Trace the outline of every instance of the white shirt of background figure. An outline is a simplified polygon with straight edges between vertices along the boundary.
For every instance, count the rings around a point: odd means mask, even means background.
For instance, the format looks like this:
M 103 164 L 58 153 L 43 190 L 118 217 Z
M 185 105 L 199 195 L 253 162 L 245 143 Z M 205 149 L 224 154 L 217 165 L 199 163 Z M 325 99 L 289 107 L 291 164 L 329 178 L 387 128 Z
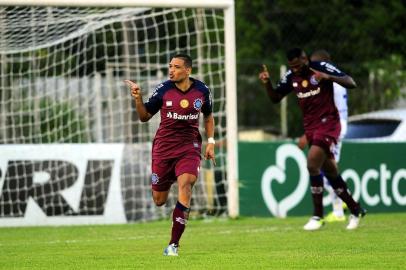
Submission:
M 340 119 L 341 129 L 340 136 L 333 150 L 334 155 L 337 163 L 339 163 L 342 144 L 342 140 L 345 136 L 347 132 L 348 112 L 348 102 L 347 89 L 337 83 L 333 83 L 334 95 L 334 101 L 339 114 Z M 324 179 L 324 186 L 329 194 L 327 198 L 331 200 L 333 210 L 330 214 L 326 216 L 325 220 L 328 222 L 340 221 L 344 221 L 345 219 L 343 204 L 342 200 L 337 196 L 325 176 Z
M 334 150 L 335 160 L 336 158 L 337 164 L 338 163 L 340 159 L 341 145 L 341 141 L 345 136 L 347 132 L 348 112 L 348 104 L 347 89 L 340 85 L 336 83 L 333 84 L 334 94 L 334 101 L 339 114 L 341 126 L 341 131 L 339 140 Z

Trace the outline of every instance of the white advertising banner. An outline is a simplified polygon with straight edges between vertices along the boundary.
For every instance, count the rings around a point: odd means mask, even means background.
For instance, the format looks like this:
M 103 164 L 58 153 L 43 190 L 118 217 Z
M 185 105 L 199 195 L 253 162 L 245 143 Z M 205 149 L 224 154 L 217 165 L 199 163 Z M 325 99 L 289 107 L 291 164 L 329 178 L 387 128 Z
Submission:
M 123 205 L 120 178 L 120 170 L 125 144 L 41 144 L 37 145 L 0 145 L 0 226 L 23 226 L 56 225 L 101 224 L 126 223 L 126 219 Z

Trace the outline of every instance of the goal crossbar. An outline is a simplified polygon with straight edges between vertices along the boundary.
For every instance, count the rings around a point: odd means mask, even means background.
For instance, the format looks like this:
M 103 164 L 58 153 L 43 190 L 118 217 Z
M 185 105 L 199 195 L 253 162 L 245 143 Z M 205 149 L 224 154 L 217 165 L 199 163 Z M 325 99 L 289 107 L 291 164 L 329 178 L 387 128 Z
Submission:
M 228 8 L 234 6 L 234 0 L 203 0 L 205 1 L 197 0 L 126 0 L 74 0 L 76 1 L 68 0 L 0 0 L 0 5 L 23 6 L 64 6 L 68 7 L 71 6 L 102 7 L 168 7 L 191 8 L 198 8 L 202 7 L 209 8 Z

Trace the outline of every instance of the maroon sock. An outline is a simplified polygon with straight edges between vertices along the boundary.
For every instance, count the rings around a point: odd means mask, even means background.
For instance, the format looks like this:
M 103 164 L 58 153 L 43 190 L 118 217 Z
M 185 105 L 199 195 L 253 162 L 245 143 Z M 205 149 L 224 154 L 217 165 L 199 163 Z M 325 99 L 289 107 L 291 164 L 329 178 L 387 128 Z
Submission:
M 174 243 L 177 247 L 179 245 L 179 241 L 185 229 L 187 222 L 190 209 L 186 207 L 179 202 L 178 201 L 173 212 L 172 221 L 172 228 L 171 239 L 169 243 L 170 244 Z
M 336 179 L 334 179 L 328 178 L 329 181 L 335 192 L 338 196 L 340 198 L 346 203 L 352 214 L 358 216 L 360 209 L 360 205 L 356 202 L 355 202 L 353 198 L 348 191 L 347 185 L 346 184 L 342 178 L 340 174 Z
M 310 176 L 310 180 L 311 190 L 313 202 L 314 209 L 313 216 L 317 216 L 321 218 L 323 218 L 323 201 L 322 203 L 323 197 L 323 177 L 321 174 L 314 176 Z

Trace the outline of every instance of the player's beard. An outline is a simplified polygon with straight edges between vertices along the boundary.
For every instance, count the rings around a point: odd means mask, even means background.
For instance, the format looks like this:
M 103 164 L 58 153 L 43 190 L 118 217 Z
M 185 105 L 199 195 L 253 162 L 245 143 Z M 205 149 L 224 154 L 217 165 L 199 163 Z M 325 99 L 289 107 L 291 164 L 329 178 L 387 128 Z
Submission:
M 186 78 L 181 78 L 175 79 L 177 78 L 173 77 L 169 79 L 174 83 L 180 84 L 180 83 L 184 82 Z

